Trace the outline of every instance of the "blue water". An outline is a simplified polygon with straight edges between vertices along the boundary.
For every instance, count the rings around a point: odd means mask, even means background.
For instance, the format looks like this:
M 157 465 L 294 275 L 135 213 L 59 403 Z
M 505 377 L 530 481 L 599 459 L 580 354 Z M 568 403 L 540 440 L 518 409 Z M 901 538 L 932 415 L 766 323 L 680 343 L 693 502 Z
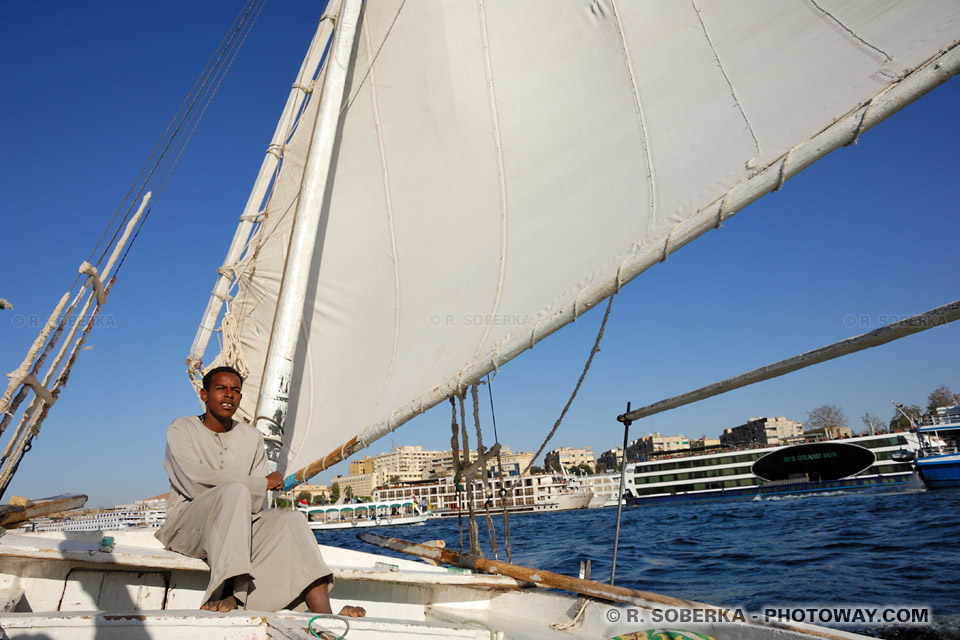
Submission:
M 960 639 L 960 489 L 932 490 L 869 491 L 751 501 L 680 503 L 624 508 L 616 573 L 616 585 L 757 612 L 767 607 L 861 605 L 926 606 L 934 610 L 932 627 L 868 627 L 859 631 L 879 637 L 916 640 L 934 638 Z M 593 579 L 608 582 L 617 512 L 616 508 L 552 513 L 515 515 L 510 520 L 514 563 L 577 576 L 581 560 L 591 560 Z M 413 541 L 444 539 L 449 549 L 460 547 L 457 519 L 430 520 L 425 526 L 367 530 Z M 375 552 L 379 549 L 358 541 L 354 531 L 316 532 L 322 544 Z M 484 521 L 478 521 L 485 555 L 492 557 Z M 503 518 L 495 518 L 500 556 L 503 560 Z

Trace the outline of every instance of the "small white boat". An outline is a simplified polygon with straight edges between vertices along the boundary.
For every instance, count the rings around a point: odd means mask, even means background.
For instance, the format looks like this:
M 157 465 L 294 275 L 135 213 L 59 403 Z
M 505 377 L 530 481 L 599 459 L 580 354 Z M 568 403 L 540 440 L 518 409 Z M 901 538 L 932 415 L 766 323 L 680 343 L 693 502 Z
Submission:
M 505 507 L 510 514 L 569 510 L 585 508 L 593 496 L 591 491 L 581 486 L 574 477 L 549 474 L 537 474 L 520 478 L 512 477 L 503 482 L 497 477 L 490 478 L 487 487 L 479 480 L 474 480 L 470 495 L 450 477 L 440 478 L 432 482 L 409 483 L 393 485 L 374 490 L 374 499 L 383 502 L 412 501 L 416 503 L 426 500 L 434 517 L 454 517 L 468 512 L 472 503 L 473 509 L 479 513 L 490 511 L 491 515 L 500 515 Z
M 411 500 L 403 501 L 327 505 L 297 508 L 307 517 L 310 528 L 314 530 L 322 530 L 379 527 L 409 525 L 423 525 L 431 515 L 429 511 L 425 511 L 417 504 Z

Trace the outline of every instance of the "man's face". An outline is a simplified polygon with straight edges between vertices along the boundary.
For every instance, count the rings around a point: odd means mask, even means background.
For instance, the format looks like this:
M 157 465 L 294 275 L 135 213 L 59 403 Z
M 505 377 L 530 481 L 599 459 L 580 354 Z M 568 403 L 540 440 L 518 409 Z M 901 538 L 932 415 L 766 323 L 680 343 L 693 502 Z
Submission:
M 242 382 L 238 376 L 228 372 L 220 372 L 213 377 L 209 389 L 201 389 L 200 399 L 206 404 L 206 412 L 219 420 L 228 420 L 232 418 L 237 409 L 242 396 L 241 389 Z

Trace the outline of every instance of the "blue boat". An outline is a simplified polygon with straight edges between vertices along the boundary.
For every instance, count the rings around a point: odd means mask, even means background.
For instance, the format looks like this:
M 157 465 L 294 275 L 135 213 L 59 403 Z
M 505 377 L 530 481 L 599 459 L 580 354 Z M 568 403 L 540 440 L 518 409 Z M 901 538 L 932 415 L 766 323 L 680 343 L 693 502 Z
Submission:
M 960 487 L 960 405 L 938 408 L 934 415 L 924 417 L 916 430 L 921 440 L 921 447 L 916 466 L 926 486 L 931 489 L 950 487 Z

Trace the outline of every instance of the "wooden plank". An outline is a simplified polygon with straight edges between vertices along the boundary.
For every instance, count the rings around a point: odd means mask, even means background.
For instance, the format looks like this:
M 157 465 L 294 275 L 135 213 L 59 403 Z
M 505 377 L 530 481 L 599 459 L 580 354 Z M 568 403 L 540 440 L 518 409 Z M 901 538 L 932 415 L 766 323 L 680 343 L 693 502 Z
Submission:
M 8 526 L 14 524 L 21 523 L 33 518 L 50 515 L 56 513 L 83 507 L 87 500 L 87 496 L 82 494 L 64 494 L 29 502 L 26 506 L 10 505 L 0 505 L 0 526 Z

